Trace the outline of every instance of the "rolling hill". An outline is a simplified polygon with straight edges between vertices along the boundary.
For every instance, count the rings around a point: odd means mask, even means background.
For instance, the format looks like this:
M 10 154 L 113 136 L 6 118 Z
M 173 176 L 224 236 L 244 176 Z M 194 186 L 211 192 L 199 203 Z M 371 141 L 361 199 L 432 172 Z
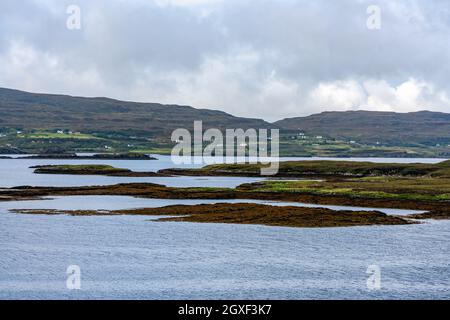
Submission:
M 361 143 L 374 144 L 378 142 L 381 144 L 398 145 L 407 145 L 412 146 L 417 144 L 433 146 L 437 144 L 447 145 L 450 144 L 450 114 L 444 113 L 424 111 L 408 113 L 380 112 L 366 111 L 349 111 L 345 112 L 326 112 L 305 117 L 289 118 L 273 123 L 287 131 L 296 132 L 302 131 L 311 135 L 321 135 L 343 140 L 354 140 Z
M 61 95 L 31 93 L 10 89 L 0 88 L 0 128 L 9 128 L 21 130 L 34 129 L 54 130 L 65 129 L 75 132 L 80 131 L 84 133 L 120 132 L 130 136 L 136 133 L 168 140 L 173 129 L 180 128 L 192 129 L 194 120 L 203 120 L 204 129 L 213 127 L 221 129 L 232 128 L 280 128 L 285 137 L 300 132 L 313 136 L 317 135 L 346 142 L 353 140 L 360 144 L 398 146 L 435 146 L 439 144 L 446 147 L 450 144 L 450 114 L 425 111 L 410 113 L 376 112 L 364 111 L 326 112 L 305 117 L 290 118 L 271 123 L 258 119 L 236 117 L 221 111 L 205 109 L 196 109 L 190 106 L 174 105 L 166 105 L 155 103 L 140 103 L 116 100 L 108 98 L 90 98 Z
M 0 88 L 0 128 L 32 129 L 36 128 L 55 129 L 65 129 L 75 131 L 91 132 L 112 131 L 130 131 L 145 132 L 155 136 L 163 135 L 168 137 L 175 128 L 192 128 L 194 120 L 202 120 L 204 128 L 266 128 L 274 126 L 262 120 L 236 117 L 221 111 L 202 109 L 197 109 L 188 106 L 172 105 L 166 105 L 155 103 L 140 103 L 115 100 L 107 98 L 89 98 L 61 95 L 41 94 L 31 93 L 15 90 Z

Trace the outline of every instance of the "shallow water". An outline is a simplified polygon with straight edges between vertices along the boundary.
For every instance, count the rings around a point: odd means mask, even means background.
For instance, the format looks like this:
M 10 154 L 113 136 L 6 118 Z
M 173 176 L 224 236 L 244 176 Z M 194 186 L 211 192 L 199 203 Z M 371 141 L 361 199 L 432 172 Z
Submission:
M 97 209 L 111 209 L 147 207 L 184 203 L 188 204 L 218 202 L 217 200 L 180 200 L 147 199 L 128 197 L 57 197 L 53 200 L 10 202 L 0 202 L 0 299 L 284 299 L 450 299 L 450 221 L 434 221 L 418 225 L 335 228 L 286 228 L 249 225 L 205 224 L 174 222 L 157 222 L 146 216 L 100 216 L 87 217 L 24 215 L 7 212 L 12 208 Z M 121 178 L 93 176 L 34 175 L 28 167 L 33 165 L 60 164 L 103 163 L 139 171 L 153 171 L 174 166 L 169 157 L 159 156 L 159 161 L 75 160 L 0 160 L 0 187 L 23 185 L 60 186 L 94 185 L 133 182 L 151 182 L 177 186 L 235 186 L 255 179 L 209 177 L 205 179 L 197 177 L 157 178 Z M 81 290 L 71 291 L 66 288 L 66 270 L 69 265 L 78 265 L 81 269 Z M 370 291 L 366 286 L 368 265 L 378 265 L 381 269 L 381 290 Z M 406 160 L 413 162 L 437 162 L 442 160 Z M 411 213 L 406 211 L 389 212 L 397 214 Z M 325 206 L 336 209 L 343 208 L 338 206 Z M 400 158 L 391 162 L 403 162 Z
M 149 217 L 135 216 L 87 217 L 18 215 L 0 210 L 0 298 L 5 299 L 82 299 L 280 299 L 385 299 L 389 298 L 408 299 L 450 299 L 450 293 L 450 221 L 445 221 L 417 225 L 310 229 L 283 228 L 245 225 L 205 224 L 149 221 Z M 81 290 L 71 291 L 66 288 L 66 270 L 69 265 L 78 265 L 81 269 Z M 375 264 L 381 268 L 381 290 L 371 291 L 367 287 L 367 267 Z
M 156 171 L 168 168 L 190 168 L 201 167 L 203 164 L 195 164 L 194 160 L 189 164 L 175 165 L 171 160 L 171 156 L 156 155 L 157 160 L 145 161 L 147 160 L 74 160 L 30 159 L 22 160 L 0 159 L 0 187 L 11 187 L 27 185 L 34 186 L 54 186 L 59 187 L 68 186 L 109 185 L 123 183 L 131 183 L 144 182 L 161 184 L 173 187 L 235 187 L 240 184 L 245 183 L 249 183 L 262 180 L 258 178 L 218 177 L 119 177 L 95 176 L 58 175 L 48 174 L 33 174 L 34 169 L 30 169 L 31 166 L 42 165 L 75 164 L 104 164 L 113 166 L 119 168 L 126 168 L 135 171 Z M 310 158 L 290 157 L 279 159 L 282 161 L 305 160 L 341 160 L 406 163 L 420 162 L 421 163 L 437 163 L 445 160 L 443 159 L 432 159 L 372 158 Z
M 102 185 L 112 185 L 122 183 L 153 183 L 165 185 L 172 187 L 224 187 L 233 188 L 244 183 L 250 183 L 263 180 L 258 178 L 222 177 L 119 177 L 97 176 L 64 175 L 46 174 L 33 174 L 34 169 L 30 169 L 31 166 L 43 165 L 78 164 L 104 164 L 113 166 L 119 168 L 126 168 L 135 171 L 156 171 L 163 169 L 177 167 L 198 167 L 201 165 L 174 165 L 168 156 L 158 156 L 158 160 L 61 160 L 29 159 L 16 160 L 6 159 L 0 159 L 0 187 L 11 187 L 28 185 L 31 186 L 43 186 L 66 187 L 79 186 Z
M 187 199 L 161 199 L 139 198 L 124 196 L 55 196 L 43 198 L 47 200 L 0 202 L 0 209 L 8 210 L 15 209 L 45 209 L 68 210 L 114 210 L 144 208 L 154 208 L 173 205 L 192 205 L 203 204 L 226 203 L 250 203 L 263 204 L 275 206 L 294 206 L 316 208 L 328 208 L 334 210 L 367 211 L 371 211 L 375 210 L 392 215 L 405 215 L 418 213 L 422 213 L 425 211 L 381 208 L 373 208 L 349 206 L 325 205 L 309 204 L 305 203 L 276 201 L 243 199 L 228 199 L 224 200 L 216 199 L 201 199 L 197 200 Z

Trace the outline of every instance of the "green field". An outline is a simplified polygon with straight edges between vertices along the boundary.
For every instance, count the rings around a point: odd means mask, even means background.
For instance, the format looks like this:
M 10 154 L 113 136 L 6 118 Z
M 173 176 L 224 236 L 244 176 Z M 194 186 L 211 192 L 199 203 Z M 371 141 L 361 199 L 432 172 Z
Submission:
M 422 164 L 418 163 L 408 164 L 360 162 L 342 161 L 292 161 L 281 163 L 277 176 L 272 179 L 249 185 L 241 185 L 238 189 L 249 192 L 272 192 L 306 195 L 329 196 L 341 196 L 351 198 L 399 200 L 426 201 L 450 201 L 450 161 L 446 161 L 436 164 Z M 222 164 L 208 166 L 198 169 L 172 170 L 172 173 L 199 176 L 259 176 L 262 165 L 258 164 Z M 171 173 L 171 170 L 162 170 L 166 173 Z M 289 178 L 289 180 L 284 180 L 280 178 Z
M 377 177 L 368 179 L 351 179 L 343 181 L 265 181 L 252 191 L 259 192 L 285 192 L 303 194 L 307 194 L 331 196 L 343 196 L 355 198 L 387 199 L 398 200 L 440 201 L 450 201 L 450 179 L 422 178 Z
M 1 153 L 7 153 L 8 149 L 15 150 L 25 153 L 96 152 L 96 153 L 107 152 L 159 154 L 169 155 L 174 145 L 168 138 L 152 138 L 146 135 L 138 135 L 128 132 L 94 132 L 68 133 L 67 130 L 63 133 L 41 129 L 35 129 L 17 132 L 11 129 L 3 130 L 0 136 L 0 147 Z M 280 156 L 319 157 L 441 157 L 450 157 L 450 147 L 446 146 L 433 147 L 427 146 L 417 146 L 413 147 L 395 146 L 368 145 L 340 140 L 327 138 L 318 139 L 310 136 L 306 139 L 301 139 L 297 136 L 286 134 L 280 134 Z M 204 142 L 204 147 L 209 143 Z
M 22 139 L 79 139 L 83 140 L 94 139 L 101 139 L 103 138 L 96 137 L 90 134 L 85 134 L 77 133 L 73 134 L 65 133 L 49 133 L 42 132 L 44 133 L 19 134 L 17 134 L 17 138 Z

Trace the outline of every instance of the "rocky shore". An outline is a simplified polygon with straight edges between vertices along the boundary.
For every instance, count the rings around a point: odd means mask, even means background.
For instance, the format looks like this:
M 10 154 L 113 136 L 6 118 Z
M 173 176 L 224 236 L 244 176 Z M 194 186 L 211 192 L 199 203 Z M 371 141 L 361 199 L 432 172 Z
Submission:
M 135 215 L 162 216 L 173 216 L 158 219 L 158 221 L 173 221 L 186 222 L 209 223 L 250 224 L 273 226 L 292 227 L 342 227 L 357 226 L 380 225 L 404 225 L 416 223 L 410 220 L 394 216 L 390 216 L 380 212 L 374 211 L 337 211 L 321 208 L 283 207 L 278 207 L 266 205 L 241 203 L 235 204 L 210 204 L 186 206 L 181 205 L 158 208 L 148 208 L 129 210 L 107 211 L 83 211 L 49 210 L 14 210 L 13 212 L 24 214 L 34 214 L 53 215 L 66 214 L 74 216 Z
M 105 176 L 126 177 L 156 177 L 169 176 L 163 173 L 149 172 L 138 172 L 127 169 L 120 168 L 116 168 L 108 165 L 46 165 L 42 166 L 34 166 L 29 168 L 35 169 L 33 173 L 40 174 L 50 174 L 73 175 L 101 175 Z
M 104 212 L 88 211 L 61 211 L 43 210 L 19 211 L 23 213 L 88 215 L 119 214 L 168 215 L 173 217 L 164 220 L 179 221 L 257 224 L 302 227 L 318 227 L 393 224 L 409 224 L 419 220 L 430 219 L 450 219 L 450 161 L 437 164 L 376 164 L 372 163 L 307 161 L 303 162 L 282 163 L 280 172 L 283 176 L 296 178 L 287 180 L 282 177 L 239 186 L 235 188 L 179 188 L 149 183 L 131 183 L 103 186 L 67 187 L 38 187 L 22 186 L 11 188 L 0 189 L 0 201 L 12 201 L 38 199 L 48 196 L 128 196 L 159 199 L 195 199 L 224 200 L 228 199 L 253 200 L 271 200 L 326 205 L 355 206 L 369 208 L 385 208 L 419 210 L 426 212 L 402 217 L 389 216 L 377 211 L 336 211 L 322 208 L 284 207 L 243 203 L 188 206 L 175 206 L 162 208 Z M 243 175 L 243 170 L 250 173 L 259 167 L 236 165 L 219 165 L 191 170 L 164 170 L 157 172 L 139 172 L 103 165 L 57 165 L 35 167 L 35 173 L 57 174 L 98 175 L 132 177 L 156 176 L 182 173 L 196 175 Z M 317 181 L 304 176 L 312 175 L 320 177 Z
M 157 160 L 157 158 L 145 154 L 131 153 L 116 153 L 118 154 L 110 153 L 101 154 L 85 155 L 78 155 L 74 153 L 63 153 L 59 154 L 45 154 L 31 155 L 21 156 L 14 159 L 42 159 L 65 160 Z M 7 157 L 6 155 L 5 159 L 12 159 L 12 157 Z
M 15 201 L 35 199 L 40 199 L 46 196 L 95 195 L 100 196 L 104 195 L 125 196 L 130 196 L 159 199 L 240 199 L 268 200 L 287 201 L 326 205 L 333 205 L 354 206 L 378 208 L 389 208 L 419 210 L 428 211 L 426 218 L 450 216 L 450 202 L 446 201 L 413 200 L 405 199 L 392 199 L 352 197 L 347 195 L 330 195 L 302 194 L 292 192 L 264 191 L 258 191 L 258 188 L 251 185 L 235 188 L 181 188 L 167 187 L 162 185 L 147 183 L 131 183 L 106 186 L 72 187 L 32 187 L 26 186 L 7 189 L 0 189 L 0 201 Z M 276 211 L 281 209 L 276 207 Z

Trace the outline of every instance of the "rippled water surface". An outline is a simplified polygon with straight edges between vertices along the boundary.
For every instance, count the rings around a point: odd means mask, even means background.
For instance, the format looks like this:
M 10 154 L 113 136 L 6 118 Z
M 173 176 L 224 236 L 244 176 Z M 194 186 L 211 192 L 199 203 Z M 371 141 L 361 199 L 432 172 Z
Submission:
M 201 164 L 193 164 L 176 165 L 172 163 L 170 156 L 157 155 L 157 160 L 147 161 L 143 160 L 139 161 L 131 160 L 66 160 L 32 159 L 20 160 L 0 159 L 0 187 L 10 187 L 27 185 L 36 186 L 72 186 L 95 185 L 108 185 L 120 183 L 145 182 L 161 184 L 176 187 L 234 187 L 242 183 L 252 182 L 262 180 L 257 178 L 213 177 L 119 177 L 95 176 L 56 175 L 50 174 L 33 174 L 34 169 L 30 169 L 31 166 L 41 165 L 70 164 L 105 164 L 120 168 L 126 168 L 135 171 L 157 171 L 162 169 L 178 167 L 181 168 L 190 168 L 201 167 Z M 433 163 L 443 161 L 443 159 L 413 159 L 369 158 L 352 158 L 353 161 L 392 162 L 410 162 Z M 344 160 L 333 158 L 282 158 L 281 161 L 296 160 L 319 160 L 323 159 L 334 160 Z
M 304 229 L 242 225 L 206 224 L 149 221 L 149 217 L 129 216 L 98 217 L 43 216 L 22 215 L 0 212 L 0 298 L 53 298 L 76 299 L 80 298 L 193 299 L 272 299 L 389 298 L 412 299 L 450 298 L 450 264 L 449 257 L 450 223 L 446 221 L 418 225 L 398 226 Z M 66 267 L 76 264 L 81 268 L 81 291 L 66 290 Z M 369 291 L 366 286 L 368 265 L 378 264 L 381 269 L 381 291 Z
M 367 211 L 377 210 L 392 215 L 405 215 L 417 213 L 422 213 L 425 211 L 381 208 L 373 208 L 330 205 L 322 205 L 292 202 L 271 201 L 265 200 L 239 199 L 228 199 L 224 200 L 218 199 L 162 199 L 140 198 L 125 196 L 54 196 L 42 198 L 45 200 L 22 201 L 0 202 L 0 209 L 8 210 L 15 209 L 46 209 L 69 210 L 114 210 L 144 208 L 154 208 L 173 205 L 192 205 L 203 204 L 226 203 L 250 203 L 263 204 L 277 206 L 295 206 L 317 208 L 328 208 L 334 210 Z
M 160 206 L 185 202 L 177 200 L 143 199 L 128 197 L 57 197 L 52 200 L 13 202 L 0 202 L 0 299 L 80 299 L 84 298 L 107 299 L 363 299 L 371 298 L 378 299 L 450 299 L 450 221 L 430 221 L 420 225 L 335 228 L 287 228 L 247 225 L 207 224 L 152 221 L 153 217 L 137 216 L 72 217 L 64 215 L 56 216 L 26 215 L 10 213 L 8 209 L 17 208 L 108 209 Z M 129 182 L 130 178 L 91 177 L 34 175 L 26 167 L 38 164 L 73 163 L 88 163 L 84 161 L 24 160 L 0 160 L 0 186 L 31 185 L 75 185 Z M 210 185 L 233 186 L 250 180 L 238 178 L 227 180 L 182 177 L 165 180 L 169 185 L 200 186 Z M 150 171 L 174 166 L 165 158 L 158 161 L 103 161 L 99 162 L 142 171 Z M 81 290 L 71 291 L 66 288 L 66 270 L 69 265 L 78 265 L 81 269 Z M 381 269 L 381 290 L 371 291 L 366 287 L 368 265 L 378 265 Z M 142 181 L 155 182 L 152 177 Z
M 201 165 L 174 165 L 171 161 L 169 156 L 158 156 L 158 160 L 67 160 L 33 159 L 12 160 L 8 159 L 0 159 L 0 187 L 11 187 L 28 185 L 33 186 L 51 186 L 62 187 L 96 185 L 111 185 L 121 183 L 138 183 L 143 182 L 161 184 L 174 187 L 235 187 L 242 183 L 249 183 L 262 180 L 258 178 L 215 177 L 119 177 L 97 176 L 64 175 L 46 174 L 34 174 L 30 167 L 40 165 L 77 164 L 104 164 L 113 166 L 119 168 L 126 168 L 135 171 L 156 171 L 163 169 L 177 167 L 198 167 Z

